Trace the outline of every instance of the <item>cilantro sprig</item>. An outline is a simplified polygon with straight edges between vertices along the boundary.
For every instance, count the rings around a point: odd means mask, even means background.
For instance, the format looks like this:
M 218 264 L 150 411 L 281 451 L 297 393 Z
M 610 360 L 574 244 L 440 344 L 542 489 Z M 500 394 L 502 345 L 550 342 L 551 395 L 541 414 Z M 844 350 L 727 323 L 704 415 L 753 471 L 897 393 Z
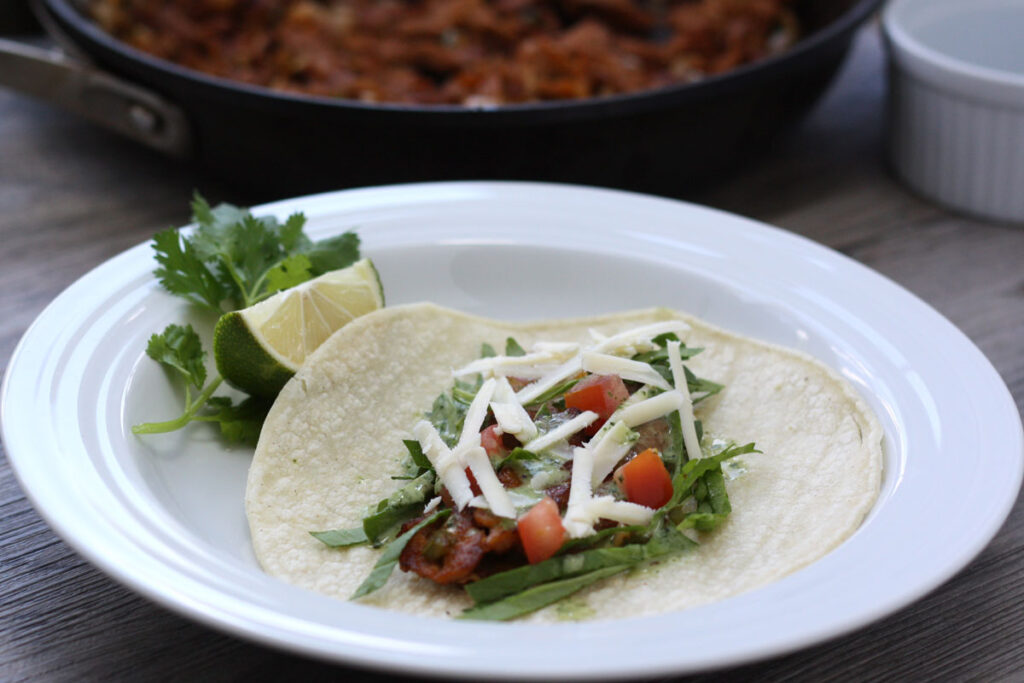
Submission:
M 352 232 L 315 242 L 304 233 L 305 215 L 294 212 L 282 223 L 273 216 L 254 216 L 246 209 L 225 203 L 213 207 L 196 192 L 191 205 L 194 230 L 186 233 L 172 228 L 155 234 L 152 244 L 158 266 L 153 272 L 165 290 L 217 315 L 254 305 L 279 291 L 290 288 L 332 270 L 343 268 L 359 260 L 359 237 Z M 213 396 L 222 383 L 220 375 L 207 382 L 206 355 L 202 341 L 190 325 L 172 324 L 150 338 L 145 353 L 184 383 L 184 407 L 181 415 L 171 420 L 134 425 L 132 431 L 138 435 L 175 431 L 194 421 L 218 423 L 222 435 L 231 442 L 255 443 L 270 403 L 252 396 L 237 402 L 228 396 Z
M 213 208 L 197 193 L 192 200 L 192 218 L 197 228 L 189 235 L 172 228 L 158 233 L 153 244 L 158 267 L 155 274 L 165 289 L 217 314 L 248 307 L 276 293 L 334 269 L 343 268 L 359 259 L 359 238 L 351 232 L 315 243 L 304 234 L 305 216 L 301 213 L 292 214 L 282 224 L 273 216 L 255 217 L 247 210 L 228 204 L 221 204 Z

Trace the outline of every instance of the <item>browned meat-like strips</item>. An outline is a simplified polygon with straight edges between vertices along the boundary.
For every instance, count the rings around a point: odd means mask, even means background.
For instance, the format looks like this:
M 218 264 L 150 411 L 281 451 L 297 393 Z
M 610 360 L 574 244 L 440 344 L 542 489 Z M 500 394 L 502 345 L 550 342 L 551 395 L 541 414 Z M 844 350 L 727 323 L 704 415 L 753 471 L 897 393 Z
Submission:
M 464 583 L 479 578 L 490 571 L 484 562 L 494 556 L 505 556 L 521 549 L 519 536 L 514 523 L 496 516 L 488 510 L 475 508 L 452 512 L 447 520 L 423 528 L 410 539 L 400 555 L 399 566 L 405 571 L 410 571 L 441 584 Z M 404 524 L 403 530 L 410 528 L 423 519 L 419 518 Z M 451 503 L 446 490 L 442 490 L 442 496 L 446 503 Z
M 423 528 L 410 539 L 400 555 L 399 562 L 401 570 L 410 571 L 440 584 L 459 583 L 469 580 L 484 554 L 485 533 L 473 524 L 472 512 L 455 512 L 446 520 Z M 405 526 L 412 525 L 421 520 L 415 520 Z
M 488 530 L 484 543 L 485 551 L 501 554 L 507 552 L 520 545 L 519 537 L 514 524 L 495 515 L 488 510 L 476 509 L 473 513 L 474 520 L 477 525 Z
M 210 74 L 286 91 L 378 102 L 484 105 L 601 96 L 689 82 L 771 54 L 795 41 L 797 30 L 790 0 L 179 0 L 88 0 L 93 16 L 104 29 L 138 49 Z

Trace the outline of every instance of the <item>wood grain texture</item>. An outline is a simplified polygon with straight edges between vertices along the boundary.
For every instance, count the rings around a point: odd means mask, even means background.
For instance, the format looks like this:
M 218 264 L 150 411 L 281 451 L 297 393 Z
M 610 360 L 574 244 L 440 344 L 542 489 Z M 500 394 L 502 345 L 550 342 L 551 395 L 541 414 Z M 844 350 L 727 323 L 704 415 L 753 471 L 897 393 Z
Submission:
M 764 220 L 832 247 L 892 278 L 941 311 L 987 354 L 1008 385 L 1020 410 L 1024 404 L 1024 229 L 963 218 L 920 200 L 889 177 L 882 160 L 883 56 L 875 33 L 862 34 L 852 58 L 825 101 L 802 126 L 778 142 L 769 153 L 744 165 L 726 185 L 684 194 L 685 198 Z M 375 681 L 400 679 L 310 661 L 238 640 L 177 616 L 133 594 L 91 567 L 54 535 L 24 497 L 5 458 L 0 461 L 0 680 L 184 680 L 236 681 L 323 680 Z M 186 220 L 185 202 L 195 186 L 213 199 L 249 203 L 273 198 L 236 196 L 209 179 L 51 109 L 0 91 L 0 355 L 5 367 L 20 335 L 51 298 L 92 267 L 162 228 Z M 1024 680 L 1024 511 L 1019 501 L 1001 532 L 973 563 L 947 584 L 906 609 L 846 637 L 779 658 L 687 679 L 693 681 Z M 950 500 L 949 515 L 971 514 Z

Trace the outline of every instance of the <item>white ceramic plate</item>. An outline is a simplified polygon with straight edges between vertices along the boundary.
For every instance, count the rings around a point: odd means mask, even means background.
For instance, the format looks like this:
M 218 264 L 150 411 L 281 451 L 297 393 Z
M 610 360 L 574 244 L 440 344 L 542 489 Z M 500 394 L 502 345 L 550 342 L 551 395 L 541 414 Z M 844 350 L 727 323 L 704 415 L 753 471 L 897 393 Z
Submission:
M 9 458 L 32 502 L 65 540 L 110 575 L 165 606 L 233 634 L 328 660 L 436 675 L 551 678 L 682 673 L 743 662 L 810 645 L 866 624 L 913 601 L 951 577 L 986 545 L 1007 515 L 1020 487 L 1023 445 L 1017 408 L 997 373 L 965 336 L 915 296 L 858 263 L 792 234 L 735 216 L 687 204 L 620 192 L 541 184 L 447 183 L 355 190 L 260 206 L 256 213 L 306 212 L 314 239 L 355 228 L 379 269 L 390 304 L 427 299 L 477 314 L 514 319 L 588 314 L 657 305 L 680 308 L 735 331 L 804 350 L 840 371 L 866 398 L 886 427 L 885 473 L 881 498 L 857 534 L 823 559 L 779 582 L 728 600 L 688 611 L 637 620 L 543 626 L 429 620 L 328 599 L 274 580 L 260 572 L 250 549 L 242 498 L 250 452 L 225 449 L 205 425 L 161 437 L 134 438 L 130 424 L 177 415 L 180 400 L 159 368 L 143 354 L 147 337 L 172 322 L 206 323 L 155 284 L 150 247 L 141 244 L 93 270 L 55 300 L 28 331 L 13 357 L 3 386 L 2 423 Z

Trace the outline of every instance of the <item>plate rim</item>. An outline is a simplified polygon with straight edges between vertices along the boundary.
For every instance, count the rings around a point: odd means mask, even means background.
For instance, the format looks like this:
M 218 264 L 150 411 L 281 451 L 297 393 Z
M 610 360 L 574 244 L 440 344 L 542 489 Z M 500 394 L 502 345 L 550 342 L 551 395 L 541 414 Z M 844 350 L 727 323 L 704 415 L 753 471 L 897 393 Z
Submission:
M 972 348 L 1002 386 L 1001 401 L 1008 401 L 1016 417 L 1016 470 L 1009 475 L 1018 492 L 1024 467 L 1024 438 L 1013 398 L 999 374 L 971 340 L 931 306 L 895 282 L 852 259 L 800 235 L 738 215 L 685 202 L 616 190 L 546 183 L 477 181 L 473 182 L 420 183 L 353 189 L 299 197 L 252 207 L 253 212 L 282 214 L 302 204 L 343 201 L 354 197 L 372 202 L 397 194 L 426 193 L 469 187 L 476 192 L 502 195 L 543 192 L 612 197 L 619 201 L 662 202 L 664 206 L 713 214 L 802 249 L 810 249 L 811 253 L 851 265 L 907 295 L 957 337 L 957 341 Z M 237 614 L 216 613 L 208 606 L 188 605 L 119 567 L 95 548 L 81 544 L 27 482 L 21 454 L 7 446 L 8 459 L 17 480 L 37 511 L 59 536 L 87 560 L 129 588 L 174 611 L 211 627 L 271 646 L 334 662 L 393 671 L 463 677 L 496 674 L 493 670 L 462 664 L 454 668 L 425 670 L 423 666 L 407 661 L 384 662 L 376 655 L 360 658 L 357 653 L 347 652 L 342 656 L 331 656 L 322 645 L 287 638 L 288 631 L 273 633 L 254 623 L 239 623 Z M 769 645 L 747 649 L 743 655 L 722 655 L 715 661 L 705 661 L 700 667 L 690 668 L 681 663 L 638 670 L 586 671 L 588 677 L 606 678 L 627 675 L 652 675 L 700 671 L 747 662 L 791 651 L 855 630 L 920 598 L 957 573 L 981 551 L 998 531 L 1017 497 L 1016 493 L 1006 499 L 998 523 L 989 526 L 959 564 L 948 566 L 942 576 L 904 595 L 902 600 L 881 605 L 836 628 L 791 641 L 784 647 Z M 144 242 L 101 263 L 70 285 L 39 314 L 20 340 L 7 367 L 0 393 L 0 429 L 5 444 L 10 444 L 13 431 L 9 417 L 15 403 L 9 393 L 13 378 L 22 371 L 23 357 L 38 327 L 59 303 L 95 279 L 97 272 L 121 261 L 134 261 L 147 246 Z M 580 671 L 516 670 L 501 672 L 498 677 L 537 678 L 580 677 Z

